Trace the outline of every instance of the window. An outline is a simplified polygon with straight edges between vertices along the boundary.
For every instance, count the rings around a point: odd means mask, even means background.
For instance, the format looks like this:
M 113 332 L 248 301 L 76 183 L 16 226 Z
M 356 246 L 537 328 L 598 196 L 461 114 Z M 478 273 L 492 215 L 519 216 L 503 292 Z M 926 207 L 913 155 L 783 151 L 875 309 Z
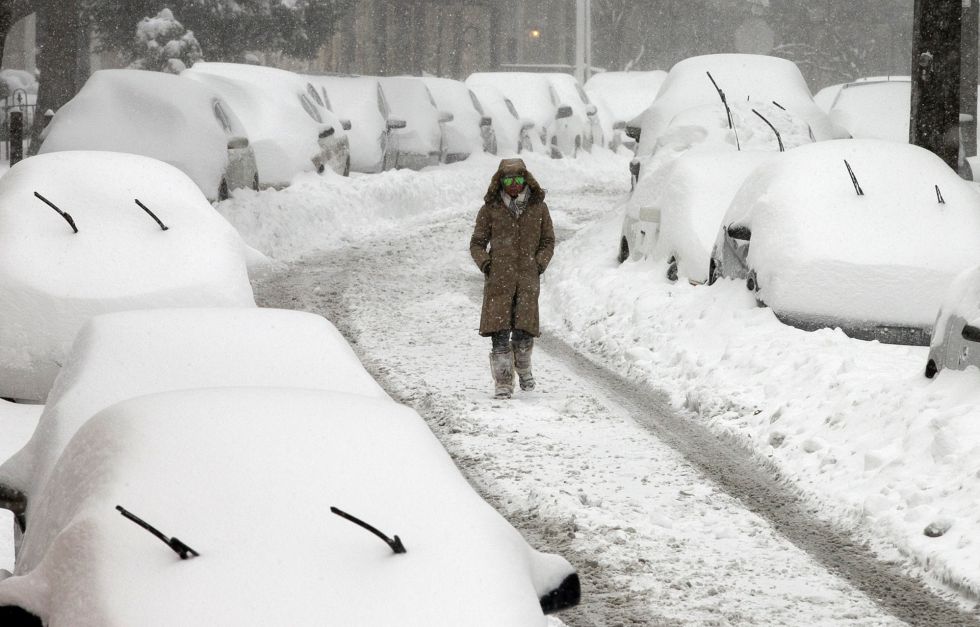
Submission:
M 322 117 L 314 104 L 306 94 L 300 93 L 298 96 L 302 106 L 312 119 L 313 119 L 318 123 L 323 123 Z
M 508 111 L 512 114 L 515 119 L 519 119 L 520 117 L 515 107 L 510 99 L 505 98 L 504 101 L 507 107 Z
M 325 106 L 324 102 L 317 91 L 311 83 L 307 83 L 307 91 L 310 96 L 314 102 L 321 106 Z
M 213 104 L 213 112 L 219 123 L 226 132 L 226 133 L 233 134 L 233 129 L 229 117 L 219 101 L 215 101 Z
M 478 98 L 472 91 L 468 90 L 469 95 L 473 103 L 474 107 L 481 116 L 485 116 L 484 110 Z

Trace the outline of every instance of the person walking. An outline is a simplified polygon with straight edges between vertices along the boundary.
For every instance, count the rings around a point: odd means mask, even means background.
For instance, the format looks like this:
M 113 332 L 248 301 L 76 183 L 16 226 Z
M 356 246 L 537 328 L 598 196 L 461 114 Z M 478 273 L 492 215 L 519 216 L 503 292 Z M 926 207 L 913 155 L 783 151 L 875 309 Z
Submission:
M 493 177 L 477 217 L 470 243 L 470 255 L 485 277 L 479 334 L 491 339 L 490 361 L 495 398 L 509 398 L 513 395 L 515 369 L 523 391 L 533 390 L 536 384 L 531 369 L 531 356 L 535 337 L 540 336 L 538 301 L 541 277 L 553 256 L 555 240 L 553 224 L 545 200 L 545 193 L 521 159 L 503 159 Z

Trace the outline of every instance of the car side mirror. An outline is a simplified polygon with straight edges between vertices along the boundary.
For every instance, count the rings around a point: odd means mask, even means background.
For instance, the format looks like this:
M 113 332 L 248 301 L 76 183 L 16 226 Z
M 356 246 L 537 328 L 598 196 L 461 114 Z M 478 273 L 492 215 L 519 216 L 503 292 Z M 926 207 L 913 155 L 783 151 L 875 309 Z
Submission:
M 750 241 L 751 237 L 751 231 L 746 225 L 729 225 L 726 230 L 728 236 L 734 239 L 745 241 Z
M 318 133 L 318 138 L 323 139 L 331 136 L 335 134 L 335 130 L 333 126 L 329 126 L 321 130 L 319 134 Z
M 588 115 L 591 116 L 595 115 L 597 113 L 597 109 L 596 105 L 592 104 L 588 104 L 586 110 Z
M 492 118 L 488 116 L 482 116 L 480 122 L 480 126 L 483 127 L 488 127 L 492 125 Z
M 340 120 L 342 128 L 346 131 L 351 130 L 352 126 L 351 121 L 348 119 L 344 119 Z
M 641 127 L 637 126 L 633 126 L 625 125 L 625 131 L 626 135 L 637 142 L 641 141 L 640 140 L 641 134 Z
M 626 122 L 621 120 L 617 121 L 613 124 L 613 130 L 625 130 L 626 128 Z
M 227 148 L 230 150 L 243 149 L 249 147 L 249 140 L 245 137 L 239 136 L 235 136 L 228 139 Z
M 439 111 L 439 123 L 446 123 L 454 121 L 454 116 L 451 112 Z
M 407 124 L 405 120 L 399 119 L 391 119 L 387 120 L 387 129 L 389 130 L 401 129 L 406 128 Z
M 579 577 L 576 573 L 572 573 L 565 578 L 558 587 L 551 590 L 539 598 L 541 609 L 544 614 L 550 614 L 575 606 L 580 602 L 581 596 L 581 589 Z
M 571 106 L 567 105 L 560 105 L 557 110 L 556 119 L 560 119 L 572 117 L 573 113 Z
M 980 327 L 973 325 L 965 325 L 962 331 L 962 335 L 963 339 L 974 342 L 980 342 Z

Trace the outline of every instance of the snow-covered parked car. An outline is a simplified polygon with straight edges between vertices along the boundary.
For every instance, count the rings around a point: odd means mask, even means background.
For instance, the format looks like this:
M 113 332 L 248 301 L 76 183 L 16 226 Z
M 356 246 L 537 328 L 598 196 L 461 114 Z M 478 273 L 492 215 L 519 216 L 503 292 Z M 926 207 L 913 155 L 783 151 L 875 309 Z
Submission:
M 671 127 L 677 128 L 676 117 L 689 110 L 706 106 L 723 107 L 723 100 L 731 108 L 738 103 L 779 108 L 807 125 L 809 134 L 813 141 L 850 137 L 846 132 L 833 124 L 826 113 L 814 102 L 804 78 L 795 64 L 788 60 L 771 56 L 744 54 L 714 54 L 688 58 L 674 65 L 662 85 L 655 100 L 641 115 L 639 130 L 640 134 L 637 153 L 630 167 L 635 182 L 643 169 L 648 169 L 648 163 L 661 148 L 661 135 Z M 739 134 L 737 120 L 733 120 L 733 134 Z M 752 113 L 748 111 L 744 119 L 752 119 Z
M 723 217 L 734 195 L 754 169 L 780 154 L 759 150 L 737 150 L 732 147 L 709 146 L 689 150 L 676 159 L 641 179 L 625 204 L 625 211 L 618 258 L 620 262 L 648 258 L 664 262 L 669 280 L 685 277 L 694 284 L 707 282 L 711 251 Z
M 70 150 L 93 150 L 131 153 L 155 158 L 175 166 L 193 179 L 210 201 L 226 199 L 232 189 L 247 187 L 258 189 L 258 176 L 255 156 L 244 127 L 229 105 L 218 93 L 204 85 L 182 79 L 172 74 L 132 69 L 99 70 L 91 75 L 77 95 L 59 109 L 43 132 L 40 153 Z
M 877 80 L 867 79 L 844 84 L 839 87 L 829 109 L 829 117 L 837 125 L 846 130 L 855 138 L 872 138 L 907 143 L 909 139 L 911 112 L 911 80 L 909 76 L 881 77 Z
M 964 370 L 968 367 L 980 368 L 980 265 L 963 271 L 951 284 L 946 293 L 935 323 L 925 370 L 925 377 L 932 378 L 942 369 Z
M 537 551 L 473 490 L 419 414 L 389 399 L 313 389 L 254 387 L 226 387 L 172 391 L 125 400 L 97 413 L 73 436 L 41 493 L 21 543 L 13 575 L 0 581 L 0 605 L 8 615 L 18 612 L 28 624 L 62 627 L 189 625 L 354 625 L 365 627 L 398 625 L 546 627 L 546 613 L 576 604 L 580 594 L 578 577 L 567 559 Z
M 624 145 L 632 151 L 636 146 L 636 141 L 625 135 L 626 124 L 641 114 L 651 105 L 667 75 L 664 70 L 632 71 L 595 73 L 585 84 L 584 89 L 598 109 L 599 119 L 608 148 L 615 150 Z
M 790 150 L 753 172 L 740 187 L 724 217 L 712 251 L 709 273 L 711 283 L 721 277 L 743 280 L 759 302 L 769 306 L 782 322 L 808 330 L 836 326 L 852 337 L 889 343 L 927 345 L 945 292 L 955 276 L 967 268 L 980 264 L 980 195 L 933 153 L 912 145 L 869 139 L 855 139 L 813 143 Z
M 392 116 L 387 100 L 377 78 L 366 76 L 306 75 L 308 81 L 328 94 L 334 113 L 351 121 L 351 128 L 348 132 L 350 143 L 351 169 L 358 172 L 375 173 L 394 168 L 397 162 L 399 149 L 399 139 L 396 130 L 405 128 L 406 121 Z
M 31 523 L 35 517 L 33 498 L 42 489 L 69 441 L 89 418 L 106 407 L 132 397 L 161 392 L 202 387 L 240 387 L 271 386 L 343 391 L 381 398 L 388 398 L 378 384 L 367 374 L 346 341 L 327 319 L 305 312 L 250 307 L 208 308 L 189 307 L 123 311 L 95 316 L 80 329 L 49 396 L 31 440 L 0 466 L 0 491 L 8 501 L 6 506 Z
M 0 397 L 44 402 L 78 329 L 94 315 L 117 310 L 186 306 L 255 306 L 247 267 L 265 258 L 245 244 L 237 231 L 212 207 L 193 180 L 174 167 L 155 159 L 131 154 L 91 151 L 63 151 L 34 156 L 17 163 L 0 180 Z
M 299 173 L 329 169 L 345 176 L 350 170 L 349 139 L 340 119 L 313 99 L 314 87 L 300 75 L 281 69 L 246 64 L 199 62 L 181 73 L 181 77 L 203 83 L 222 95 L 243 123 L 255 153 L 261 187 L 285 187 Z
M 489 86 L 497 89 L 513 102 L 521 117 L 530 119 L 534 124 L 533 136 L 536 150 L 541 149 L 556 158 L 576 156 L 582 148 L 586 131 L 585 124 L 575 115 L 571 104 L 562 102 L 551 80 L 545 74 L 518 72 L 480 72 L 469 75 L 465 83 L 471 87 Z
M 522 118 L 511 100 L 504 96 L 502 92 L 490 85 L 467 85 L 477 97 L 492 121 L 496 147 L 496 153 L 502 156 L 509 155 L 516 155 L 533 149 L 532 145 L 531 132 L 534 127 L 534 122 L 526 118 Z
M 598 108 L 591 100 L 579 82 L 573 75 L 564 73 L 547 73 L 546 75 L 550 80 L 561 103 L 572 107 L 573 114 L 580 121 L 582 129 L 582 147 L 586 152 L 591 152 L 593 145 L 605 146 L 605 136 L 598 115 Z
M 427 86 L 417 77 L 380 77 L 379 80 L 392 114 L 395 118 L 406 121 L 406 127 L 393 130 L 393 135 L 397 136 L 399 149 L 395 167 L 418 170 L 428 166 L 438 165 L 444 158 L 446 146 L 444 140 L 444 125 L 453 119 L 449 112 L 440 112 Z
M 433 77 L 423 77 L 422 79 L 432 95 L 438 110 L 452 113 L 453 119 L 444 125 L 445 145 L 445 162 L 450 163 L 466 159 L 471 154 L 485 152 L 496 154 L 496 140 L 491 118 L 486 113 L 477 96 L 462 82 L 450 79 Z

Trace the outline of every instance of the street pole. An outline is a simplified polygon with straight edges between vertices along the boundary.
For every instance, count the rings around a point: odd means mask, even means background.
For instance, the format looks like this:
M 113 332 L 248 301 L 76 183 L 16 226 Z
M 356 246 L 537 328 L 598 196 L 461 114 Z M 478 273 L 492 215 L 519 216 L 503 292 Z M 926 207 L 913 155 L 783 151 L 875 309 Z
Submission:
M 963 8 L 963 0 L 915 0 L 914 5 L 911 112 L 910 131 L 910 143 L 926 148 L 939 156 L 954 170 L 958 170 L 959 138 L 961 16 Z
M 977 93 L 978 71 L 978 29 L 980 25 L 980 0 L 963 0 L 961 34 L 962 32 L 960 95 L 960 113 L 968 115 L 973 119 L 961 123 L 961 135 L 965 156 L 972 157 L 977 155 Z
M 592 45 L 591 30 L 591 0 L 576 0 L 576 34 L 575 57 L 575 75 L 577 80 L 583 84 L 590 78 L 592 65 L 591 50 Z

